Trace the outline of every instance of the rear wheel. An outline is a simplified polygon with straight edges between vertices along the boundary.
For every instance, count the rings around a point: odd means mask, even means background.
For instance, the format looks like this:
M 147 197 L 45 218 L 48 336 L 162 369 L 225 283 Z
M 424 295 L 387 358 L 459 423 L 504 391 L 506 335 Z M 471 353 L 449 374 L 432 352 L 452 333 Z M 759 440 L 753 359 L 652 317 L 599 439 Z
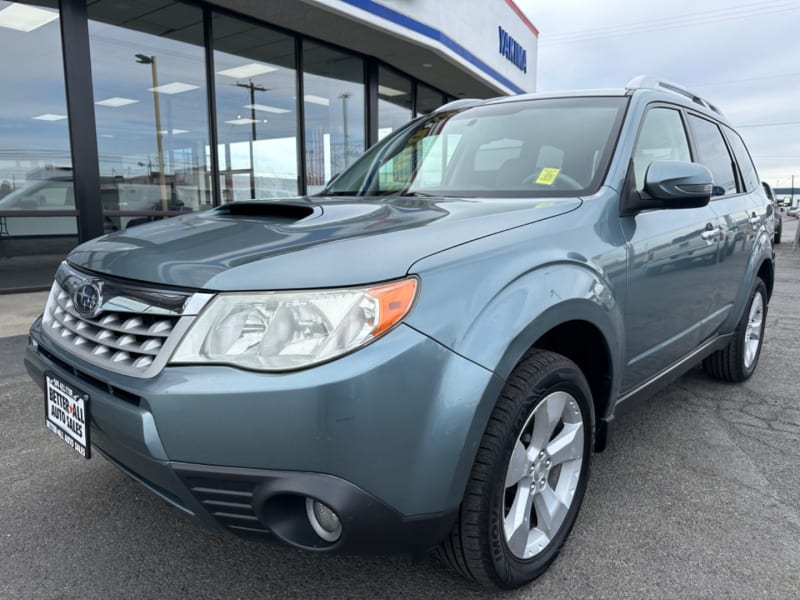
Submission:
M 767 311 L 767 295 L 765 283 L 760 278 L 756 278 L 755 284 L 750 296 L 748 304 L 738 324 L 731 342 L 723 349 L 718 351 L 706 358 L 703 362 L 703 366 L 707 373 L 713 377 L 724 381 L 739 382 L 746 380 L 753 374 L 757 365 L 763 342 Z
M 528 353 L 513 372 L 492 414 L 477 455 L 457 521 L 450 535 L 437 550 L 437 556 L 461 574 L 491 589 L 507 589 L 522 586 L 542 574 L 556 557 L 573 526 L 585 492 L 593 437 L 592 401 L 589 386 L 579 368 L 565 357 L 550 352 L 534 350 Z

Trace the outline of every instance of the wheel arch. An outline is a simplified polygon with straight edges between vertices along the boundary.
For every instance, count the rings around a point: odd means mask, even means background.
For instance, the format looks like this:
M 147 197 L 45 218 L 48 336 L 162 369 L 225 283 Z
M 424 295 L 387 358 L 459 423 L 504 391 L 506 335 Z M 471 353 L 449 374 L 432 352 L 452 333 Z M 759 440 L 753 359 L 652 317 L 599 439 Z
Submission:
M 592 395 L 594 414 L 593 424 L 595 429 L 595 452 L 604 450 L 607 440 L 604 424 L 612 406 L 613 375 L 614 371 L 610 348 L 607 340 L 602 331 L 593 323 L 583 320 L 572 320 L 560 324 L 549 330 L 533 343 L 531 347 L 542 350 L 547 350 L 564 356 L 576 364 L 587 379 Z
M 622 355 L 622 321 L 618 306 L 612 302 L 600 303 L 584 297 L 567 299 L 551 306 L 534 319 L 509 342 L 503 354 L 497 361 L 494 372 L 506 381 L 513 370 L 531 349 L 548 350 L 562 355 L 573 361 L 581 370 L 589 383 L 594 408 L 593 423 L 595 430 L 595 451 L 601 451 L 607 446 L 608 426 L 613 419 L 614 401 L 619 387 L 620 363 Z
M 773 261 L 769 259 L 766 259 L 762 261 L 756 275 L 764 281 L 767 289 L 767 300 L 769 301 L 771 298 L 774 286 L 774 265 Z

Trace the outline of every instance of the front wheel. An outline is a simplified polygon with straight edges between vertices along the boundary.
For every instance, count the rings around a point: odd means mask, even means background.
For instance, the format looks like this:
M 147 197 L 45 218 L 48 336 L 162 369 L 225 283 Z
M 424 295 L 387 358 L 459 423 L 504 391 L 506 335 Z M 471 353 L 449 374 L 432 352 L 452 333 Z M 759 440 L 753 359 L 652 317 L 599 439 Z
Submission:
M 591 393 L 585 377 L 572 361 L 552 352 L 533 350 L 528 353 L 514 370 L 493 411 L 481 442 L 455 527 L 437 550 L 437 556 L 461 574 L 491 589 L 509 589 L 524 585 L 542 574 L 555 559 L 574 524 L 586 489 L 593 436 L 593 413 Z
M 752 375 L 756 368 L 762 347 L 767 313 L 767 291 L 763 280 L 757 277 L 749 298 L 748 304 L 738 323 L 732 340 L 726 347 L 708 356 L 703 362 L 703 367 L 708 374 L 717 379 L 730 382 L 743 382 Z

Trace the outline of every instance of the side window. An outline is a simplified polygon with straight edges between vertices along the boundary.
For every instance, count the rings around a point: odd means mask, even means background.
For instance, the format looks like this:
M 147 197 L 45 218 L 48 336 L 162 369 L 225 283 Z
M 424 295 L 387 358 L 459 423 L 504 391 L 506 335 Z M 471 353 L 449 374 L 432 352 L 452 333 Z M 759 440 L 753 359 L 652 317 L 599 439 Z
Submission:
M 636 188 L 640 190 L 644 187 L 645 174 L 651 162 L 659 160 L 686 161 L 691 161 L 689 145 L 680 114 L 677 110 L 666 108 L 654 108 L 646 112 L 633 155 Z
M 718 126 L 712 122 L 690 114 L 688 121 L 696 147 L 697 156 L 696 161 L 706 166 L 711 172 L 714 185 L 720 187 L 724 190 L 724 195 L 735 194 L 737 190 L 732 159 L 723 138 Z
M 732 149 L 742 175 L 745 191 L 750 192 L 754 191 L 759 186 L 759 178 L 756 169 L 748 152 L 741 138 L 736 132 L 725 126 L 725 132 Z

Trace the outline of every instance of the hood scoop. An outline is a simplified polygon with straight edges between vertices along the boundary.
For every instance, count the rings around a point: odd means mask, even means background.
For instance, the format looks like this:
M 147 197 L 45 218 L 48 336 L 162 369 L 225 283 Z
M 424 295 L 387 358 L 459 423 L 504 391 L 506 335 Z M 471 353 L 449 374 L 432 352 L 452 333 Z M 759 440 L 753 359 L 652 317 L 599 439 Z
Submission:
M 216 214 L 220 215 L 267 218 L 271 220 L 284 220 L 294 222 L 307 218 L 315 213 L 314 208 L 308 205 L 285 202 L 251 201 L 237 201 L 221 206 L 215 210 Z

